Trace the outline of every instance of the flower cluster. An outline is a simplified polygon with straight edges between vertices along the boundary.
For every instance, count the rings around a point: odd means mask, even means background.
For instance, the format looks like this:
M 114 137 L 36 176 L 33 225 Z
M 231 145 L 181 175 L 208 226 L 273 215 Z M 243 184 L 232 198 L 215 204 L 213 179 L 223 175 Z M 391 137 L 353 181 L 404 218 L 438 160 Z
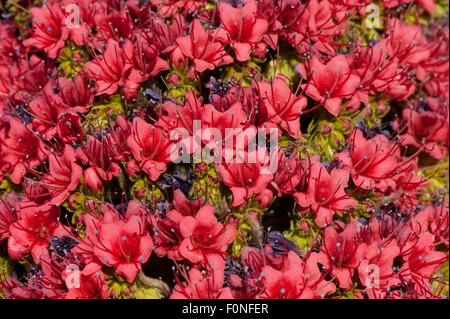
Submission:
M 449 50 L 448 1 L 432 0 L 97 0 L 19 0 L 6 2 L 0 22 L 0 298 L 258 298 L 281 299 L 316 298 L 448 298 L 449 232 Z

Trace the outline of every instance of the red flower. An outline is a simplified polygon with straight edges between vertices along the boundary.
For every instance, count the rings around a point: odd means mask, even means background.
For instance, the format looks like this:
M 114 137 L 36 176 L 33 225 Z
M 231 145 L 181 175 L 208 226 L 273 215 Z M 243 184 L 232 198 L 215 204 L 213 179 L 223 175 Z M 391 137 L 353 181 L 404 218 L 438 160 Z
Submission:
M 167 129 L 169 132 L 177 128 L 183 128 L 187 129 L 191 136 L 194 134 L 193 130 L 194 120 L 202 120 L 204 111 L 203 104 L 202 106 L 203 99 L 202 97 L 198 98 L 194 93 L 189 91 L 190 92 L 186 92 L 185 101 L 184 105 L 180 106 L 170 101 L 164 103 L 162 107 L 162 111 L 158 121 L 155 125 L 163 129 Z
M 62 140 L 63 142 L 68 143 L 73 142 L 77 142 L 81 141 L 84 136 L 84 131 L 81 125 L 81 119 L 79 115 L 73 112 L 62 112 L 58 119 L 57 126 L 57 131 L 58 135 Z
M 0 197 L 0 242 L 9 237 L 10 234 L 9 229 L 11 224 L 17 222 L 19 216 L 20 208 L 20 204 L 19 200 L 17 196 L 14 192 L 10 192 L 4 199 Z
M 65 24 L 69 32 L 71 39 L 78 45 L 82 45 L 89 41 L 89 32 L 95 25 L 94 17 L 101 12 L 105 12 L 108 6 L 107 2 L 101 2 L 86 0 L 62 0 L 63 9 L 66 15 Z M 79 21 L 79 25 L 75 24 Z
M 113 161 L 110 151 L 106 146 L 104 141 L 102 142 L 92 136 L 88 136 L 86 144 L 83 147 L 77 148 L 76 153 L 77 158 L 85 165 L 90 166 L 89 168 L 85 170 L 83 174 L 85 183 L 96 193 L 98 191 L 102 184 L 99 177 L 106 181 L 111 180 L 114 176 L 118 176 L 122 171 L 121 167 L 117 163 Z
M 73 82 L 64 78 L 59 78 L 55 81 L 48 81 L 42 91 L 29 104 L 30 113 L 33 117 L 32 124 L 35 129 L 39 132 L 42 139 L 49 140 L 53 138 L 58 131 L 61 138 L 65 139 L 67 135 L 75 135 L 77 141 L 80 140 L 84 133 L 76 117 L 78 112 L 87 112 L 86 106 L 93 102 L 92 89 L 86 88 L 86 81 L 84 77 L 78 76 Z M 66 111 L 73 114 L 68 116 L 69 120 L 62 122 Z
M 165 218 L 162 216 L 152 216 L 151 221 L 152 226 L 153 224 L 153 237 L 155 241 L 155 253 L 160 257 L 167 255 L 168 258 L 174 260 L 182 260 L 183 258 L 180 253 L 179 248 L 181 242 L 183 238 L 180 228 L 180 223 L 184 216 L 183 213 L 176 210 L 170 210 L 165 214 Z
M 10 257 L 16 260 L 21 259 L 30 253 L 37 264 L 39 264 L 42 256 L 48 255 L 48 241 L 51 236 L 61 236 L 66 234 L 58 220 L 60 212 L 58 207 L 53 206 L 52 208 L 47 211 L 39 211 L 33 208 L 21 210 L 19 214 L 19 220 L 10 226 L 10 236 L 8 239 L 8 252 Z
M 31 57 L 23 58 L 15 64 L 13 66 L 11 71 L 14 75 L 14 87 L 19 90 L 15 96 L 18 99 L 22 101 L 27 101 L 30 96 L 39 93 L 49 80 L 49 74 L 52 74 L 55 70 L 51 62 L 46 62 L 36 55 L 31 55 Z
M 4 101 L 3 100 L 4 97 L 13 96 L 16 90 L 16 86 L 14 83 L 14 74 L 11 69 L 6 65 L 0 64 L 0 79 L 1 77 L 0 86 L 0 101 Z M 0 115 L 3 111 L 0 107 Z
M 419 26 L 417 25 L 409 25 L 397 19 L 390 19 L 387 26 L 389 36 L 381 41 L 386 43 L 387 53 L 391 56 L 396 55 L 401 63 L 410 66 L 415 66 L 426 60 L 429 56 L 430 52 L 427 46 L 427 40 L 423 35 Z
M 119 161 L 127 161 L 128 156 L 131 152 L 128 146 L 127 141 L 128 137 L 131 135 L 132 125 L 123 115 L 119 115 L 110 127 L 109 132 L 105 137 L 105 140 L 108 146 L 108 148 L 114 160 Z
M 30 113 L 33 117 L 32 123 L 33 127 L 40 133 L 40 137 L 45 140 L 50 140 L 58 133 L 59 137 L 65 142 L 70 141 L 80 141 L 84 134 L 78 113 L 82 113 L 87 112 L 87 106 L 93 102 L 93 90 L 87 87 L 86 79 L 81 76 L 77 76 L 73 82 L 64 78 L 60 78 L 55 81 L 49 81 L 41 92 L 29 104 Z
M 435 240 L 449 247 L 449 209 L 442 204 L 437 207 L 428 207 L 424 210 L 428 210 L 429 227 L 429 231 L 435 236 Z
M 343 98 L 350 98 L 360 84 L 360 78 L 356 75 L 350 67 L 344 55 L 337 55 L 325 64 L 322 63 L 317 56 L 313 56 L 311 60 L 307 65 L 303 64 L 298 64 L 297 69 L 304 79 L 308 79 L 308 83 L 301 85 L 306 94 L 315 100 L 321 102 L 332 115 L 337 116 L 341 113 L 342 108 L 341 106 Z
M 258 13 L 256 1 L 250 0 L 243 7 L 237 8 L 232 7 L 230 3 L 224 2 L 219 3 L 219 13 L 222 24 L 218 31 L 218 35 L 221 40 L 229 42 L 233 50 L 235 51 L 237 60 L 241 62 L 247 61 L 250 57 L 250 54 L 253 47 L 262 40 L 268 28 L 268 22 Z
M 45 159 L 45 155 L 42 143 L 32 132 L 32 130 L 16 118 L 4 116 L 0 125 L 0 136 L 1 142 L 2 160 L 9 164 L 12 172 L 10 178 L 13 183 L 20 184 L 23 178 L 27 173 L 29 169 L 33 169 L 39 165 Z
M 365 138 L 360 130 L 356 129 L 352 132 L 350 139 L 350 147 L 348 152 L 339 153 L 336 157 L 341 163 L 344 168 L 351 169 L 351 174 L 353 181 L 357 186 L 367 190 L 374 189 L 384 192 L 390 188 L 395 189 L 395 184 L 394 177 L 400 173 L 404 172 L 409 165 L 411 161 L 401 162 L 399 146 L 396 142 L 390 142 L 385 136 L 380 134 L 368 140 Z
M 153 242 L 149 234 L 145 229 L 141 217 L 129 216 L 128 221 L 119 221 L 112 223 L 103 222 L 100 226 L 98 241 L 94 249 L 95 254 L 103 264 L 114 268 L 117 273 L 124 276 L 128 282 L 132 282 L 137 274 L 141 269 L 141 264 L 147 261 L 151 254 L 153 246 Z
M 158 14 L 163 17 L 169 17 L 177 13 L 180 8 L 184 8 L 185 12 L 199 12 L 202 7 L 207 3 L 203 0 L 168 0 L 164 1 L 156 0 L 150 0 L 152 6 L 157 7 Z
M 288 132 L 293 138 L 299 138 L 301 134 L 300 127 L 300 120 L 299 120 L 301 112 L 306 106 L 307 102 L 305 97 L 292 94 L 291 90 L 286 83 L 286 79 L 282 76 L 278 76 L 270 83 L 266 81 L 260 82 L 255 82 L 258 90 L 262 105 L 267 111 L 268 121 L 276 124 L 280 124 L 282 128 Z
M 271 266 L 266 266 L 262 268 L 261 277 L 265 287 L 264 292 L 259 297 L 263 299 L 311 299 L 317 297 L 323 298 L 327 295 L 335 292 L 335 286 L 330 282 L 324 281 L 317 265 L 317 254 L 313 252 L 305 263 L 295 252 L 290 251 L 285 262 L 279 271 Z
M 179 248 L 184 236 L 181 234 L 180 223 L 184 216 L 194 216 L 201 206 L 203 201 L 199 200 L 191 201 L 185 197 L 181 190 L 178 189 L 174 191 L 173 209 L 164 214 L 158 212 L 150 216 L 150 224 L 152 225 L 153 237 L 155 244 L 155 253 L 160 257 L 167 255 L 168 259 L 181 260 L 184 258 L 180 253 Z
M 125 83 L 125 96 L 129 99 L 137 96 L 137 92 L 140 83 L 146 80 L 151 76 L 155 76 L 162 71 L 168 70 L 169 66 L 167 62 L 159 57 L 155 46 L 147 43 L 140 36 L 134 44 L 129 41 L 125 43 L 124 54 L 128 60 L 128 61 L 133 67 L 127 75 Z
M 185 216 L 180 222 L 180 231 L 184 238 L 180 245 L 180 254 L 193 263 L 197 263 L 216 264 L 219 256 L 220 257 L 224 254 L 228 246 L 234 239 L 236 235 L 236 230 L 233 226 L 220 224 L 214 215 L 214 207 L 205 204 L 197 213 L 195 217 L 189 216 Z
M 24 46 L 34 47 L 40 50 L 43 50 L 47 53 L 48 57 L 53 59 L 57 57 L 60 51 L 65 45 L 65 41 L 69 35 L 69 31 L 65 24 L 66 17 L 61 8 L 61 5 L 56 1 L 52 1 L 49 3 L 45 3 L 42 8 L 31 8 L 30 12 L 33 17 L 33 31 L 32 36 L 23 42 Z
M 116 210 L 109 204 L 105 204 L 100 207 L 101 216 L 98 214 L 95 208 L 91 208 L 95 213 L 89 212 L 89 207 L 87 208 L 88 212 L 84 214 L 79 218 L 85 227 L 85 233 L 86 235 L 84 239 L 76 238 L 78 244 L 71 250 L 84 262 L 85 266 L 82 271 L 83 274 L 88 276 L 95 273 L 101 269 L 103 265 L 103 261 L 99 260 L 99 259 L 94 252 L 96 246 L 99 242 L 99 231 L 103 223 L 117 223 L 121 221 L 120 216 Z
M 243 111 L 241 103 L 237 102 L 229 107 L 226 111 L 221 111 L 217 109 L 213 105 L 209 104 L 205 105 L 202 111 L 202 130 L 206 127 L 220 130 L 223 139 L 225 138 L 227 133 L 226 130 L 231 128 L 235 129 L 240 127 L 244 129 L 248 122 L 248 118 L 247 114 Z M 204 138 L 206 136 L 201 136 Z
M 409 283 L 417 285 L 421 290 L 429 291 L 429 281 L 433 273 L 443 265 L 448 258 L 446 253 L 434 250 L 434 236 L 428 232 L 424 232 L 420 236 L 410 252 L 402 256 L 404 263 L 401 268 L 400 271 L 401 276 Z
M 234 158 L 224 163 L 219 163 L 216 165 L 220 179 L 225 185 L 229 186 L 233 194 L 233 206 L 239 206 L 252 196 L 252 195 L 261 193 L 265 190 L 267 185 L 272 181 L 274 175 L 265 170 L 268 166 L 268 156 L 265 150 L 253 150 L 244 153 L 244 157 L 240 163 L 239 158 Z M 248 160 L 251 158 L 257 159 L 253 161 Z
M 194 67 L 197 72 L 202 72 L 207 69 L 212 70 L 216 67 L 232 63 L 233 59 L 225 51 L 222 44 L 215 40 L 210 30 L 205 31 L 198 19 L 195 19 L 191 25 L 189 36 L 177 38 L 176 42 L 182 53 L 194 62 Z
M 344 169 L 334 169 L 330 172 L 319 162 L 311 165 L 311 172 L 309 176 L 309 182 L 306 192 L 298 192 L 293 195 L 298 204 L 304 209 L 309 208 L 314 211 L 316 216 L 315 221 L 318 226 L 325 227 L 331 224 L 335 213 L 347 211 L 353 208 L 358 203 L 356 200 L 349 198 L 344 189 L 348 186 L 349 172 Z
M 338 280 L 339 286 L 344 289 L 350 289 L 354 272 L 361 262 L 364 255 L 364 246 L 360 247 L 360 243 L 358 227 L 356 222 L 349 223 L 343 231 L 339 233 L 331 226 L 324 229 L 322 247 L 318 257 L 318 262 L 324 266 Z
M 307 167 L 302 162 L 297 152 L 293 152 L 288 160 L 284 152 L 281 148 L 278 151 L 278 168 L 274 175 L 273 181 L 270 185 L 276 188 L 277 196 L 281 196 L 282 193 L 288 194 L 292 194 L 300 183 L 305 180 Z
M 404 88 L 399 80 L 403 78 L 404 70 L 399 67 L 399 62 L 397 56 L 388 56 L 386 46 L 384 42 L 379 42 L 374 45 L 370 45 L 366 47 L 359 43 L 356 44 L 351 55 L 347 55 L 350 65 L 354 65 L 355 73 L 360 77 L 361 81 L 360 85 L 345 108 L 357 111 L 362 101 L 365 105 L 369 104 L 369 96 L 375 96 L 379 93 L 381 93 L 388 89 L 392 91 L 395 89 L 403 92 Z
M 342 33 L 342 28 L 339 30 L 339 23 L 345 22 L 345 17 L 341 18 L 339 15 L 344 12 L 347 4 L 346 2 L 335 5 L 332 1 L 322 0 L 320 2 L 316 0 L 309 1 L 306 9 L 302 15 L 298 20 L 300 22 L 294 32 L 288 34 L 293 37 L 295 45 L 308 45 L 298 41 L 302 38 L 295 34 L 295 31 L 308 38 L 314 43 L 314 47 L 323 53 L 334 55 L 336 50 L 333 47 L 333 37 Z
M 131 39 L 135 29 L 132 23 L 129 19 L 126 12 L 123 10 L 120 12 L 116 10 L 112 10 L 107 13 L 108 9 L 107 7 L 104 14 L 103 12 L 97 13 L 94 17 L 95 24 L 97 28 L 98 38 L 101 42 L 107 39 L 113 39 L 117 41 L 122 41 L 125 39 Z
M 70 192 L 75 190 L 80 180 L 82 173 L 82 168 L 76 164 L 75 152 L 71 146 L 65 145 L 63 154 L 58 155 L 51 153 L 48 158 L 49 164 L 49 173 L 45 175 L 41 181 L 51 193 L 52 199 L 50 203 L 59 205 L 65 200 Z
M 417 0 L 416 2 L 420 5 L 425 9 L 431 12 L 435 11 L 435 1 L 433 0 Z M 411 0 L 384 0 L 384 5 L 388 8 L 397 7 L 401 5 L 402 4 L 406 4 L 411 2 Z
M 131 47 L 127 46 L 122 47 L 119 42 L 118 42 L 110 38 L 107 42 L 105 52 L 104 50 L 103 55 L 95 57 L 95 59 L 86 63 L 86 67 L 91 78 L 96 80 L 96 86 L 98 91 L 96 95 L 106 94 L 110 95 L 113 94 L 117 91 L 118 87 L 124 85 L 126 73 L 132 65 L 128 63 L 126 56 L 133 56 L 130 51 Z
M 93 103 L 94 99 L 94 90 L 88 83 L 88 78 L 84 75 L 79 74 L 72 81 L 62 77 L 58 78 L 56 82 L 55 87 L 51 88 L 53 91 L 53 96 L 54 102 L 62 105 L 66 108 L 71 111 L 80 112 L 87 112 L 87 107 Z
M 129 146 L 135 159 L 140 162 L 140 166 L 150 177 L 153 181 L 157 180 L 160 174 L 166 170 L 166 164 L 170 162 L 171 143 L 169 139 L 164 136 L 164 131 L 150 124 L 146 123 L 143 119 L 136 118 L 133 122 L 132 133 L 127 140 Z
M 208 274 L 204 275 L 197 269 L 192 269 L 189 273 L 188 283 L 178 283 L 172 291 L 171 299 L 233 299 L 230 287 L 223 287 L 224 281 L 224 274 L 223 267 L 215 266 Z
M 402 113 L 404 121 L 407 121 L 408 126 L 408 130 L 406 134 L 402 135 L 402 144 L 412 146 L 418 149 L 423 148 L 424 152 L 428 153 L 438 160 L 444 159 L 448 151 L 449 131 L 449 126 L 448 117 L 447 119 L 442 115 L 436 112 L 427 111 L 417 112 L 416 110 L 408 109 L 404 109 Z
M 108 299 L 108 286 L 104 282 L 104 277 L 102 272 L 98 272 L 88 276 L 80 273 L 79 280 L 79 286 L 73 285 L 70 287 L 68 287 L 68 292 L 64 296 L 65 299 Z M 68 280 L 67 278 L 73 273 L 66 270 L 63 274 L 63 279 Z
M 177 46 L 176 39 L 183 36 L 183 32 L 187 29 L 183 15 L 177 14 L 172 19 L 172 24 L 170 24 L 165 20 L 158 17 L 151 19 L 153 33 L 152 34 L 154 44 L 163 55 L 166 55 L 172 52 Z
M 379 233 L 372 233 L 372 230 L 378 231 L 377 227 L 379 227 L 378 220 L 374 219 L 367 230 L 367 237 L 364 243 L 361 244 L 362 250 L 365 254 L 358 268 L 358 273 L 361 283 L 366 287 L 365 290 L 369 297 L 370 298 L 384 298 L 391 288 L 401 283 L 401 280 L 398 278 L 393 270 L 395 258 L 400 255 L 400 249 L 395 239 L 390 239 L 386 241 L 376 239 L 378 234 Z M 378 226 L 371 225 L 375 222 Z M 371 276 L 374 276 L 373 280 L 371 280 Z
M 45 297 L 43 292 L 41 288 L 36 286 L 36 282 L 32 277 L 28 279 L 28 285 L 25 285 L 18 280 L 16 275 L 5 278 L 4 282 L 0 283 L 0 287 L 1 287 L 6 297 L 12 299 L 42 299 Z

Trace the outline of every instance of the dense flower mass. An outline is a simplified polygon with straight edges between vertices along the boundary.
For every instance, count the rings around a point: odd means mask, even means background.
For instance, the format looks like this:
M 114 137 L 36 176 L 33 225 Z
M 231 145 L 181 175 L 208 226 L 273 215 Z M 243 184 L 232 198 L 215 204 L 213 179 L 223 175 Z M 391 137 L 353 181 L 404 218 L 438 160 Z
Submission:
M 43 298 L 248 299 L 353 298 L 364 299 L 449 298 L 449 53 L 448 0 L 199 0 L 18 0 L 5 2 L 0 20 L 0 298 Z

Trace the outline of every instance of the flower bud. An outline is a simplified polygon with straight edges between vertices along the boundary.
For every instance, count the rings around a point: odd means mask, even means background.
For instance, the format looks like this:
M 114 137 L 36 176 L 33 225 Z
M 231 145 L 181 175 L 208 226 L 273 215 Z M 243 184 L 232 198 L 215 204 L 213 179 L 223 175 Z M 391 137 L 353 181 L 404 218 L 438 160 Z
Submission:
M 331 132 L 332 128 L 326 123 L 324 123 L 322 127 L 321 133 L 324 134 L 329 134 Z
M 86 170 L 85 170 L 83 175 L 84 177 L 84 185 L 91 189 L 94 193 L 98 193 L 98 192 L 102 187 L 102 183 L 95 169 L 96 168 L 91 167 Z
M 168 80 L 170 84 L 174 85 L 178 85 L 181 80 L 182 80 L 181 76 L 175 73 L 173 73 L 169 75 Z
M 310 227 L 308 223 L 306 221 L 302 220 L 300 223 L 300 228 L 303 232 L 308 233 L 310 232 Z

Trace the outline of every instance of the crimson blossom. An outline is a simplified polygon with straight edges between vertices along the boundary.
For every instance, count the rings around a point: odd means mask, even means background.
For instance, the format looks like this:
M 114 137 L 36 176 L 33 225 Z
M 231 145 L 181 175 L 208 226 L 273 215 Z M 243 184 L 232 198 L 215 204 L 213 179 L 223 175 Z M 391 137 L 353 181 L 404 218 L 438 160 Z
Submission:
M 448 3 L 434 0 L 149 0 L 2 1 L 0 21 L 0 298 L 18 299 L 449 299 L 449 293 L 449 48 Z

